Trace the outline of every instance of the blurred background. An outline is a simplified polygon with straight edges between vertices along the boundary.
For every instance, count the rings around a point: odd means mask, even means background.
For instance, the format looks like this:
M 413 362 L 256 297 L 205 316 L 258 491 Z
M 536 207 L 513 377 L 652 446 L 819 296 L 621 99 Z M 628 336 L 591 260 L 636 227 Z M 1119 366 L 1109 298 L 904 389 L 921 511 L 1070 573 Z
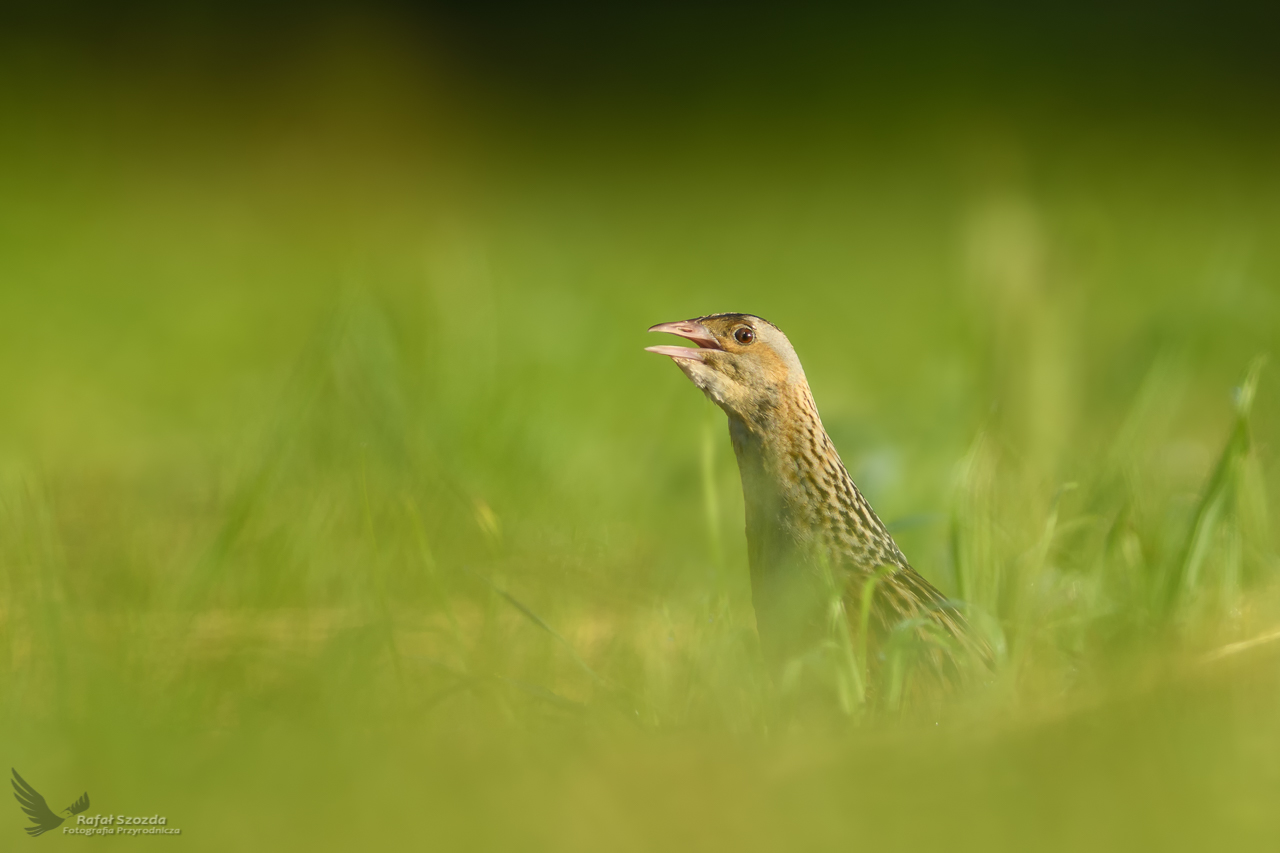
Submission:
M 0 751 L 55 807 L 88 789 L 95 813 L 165 815 L 191 848 L 327 849 L 425 844 L 444 849 L 818 848 L 857 843 L 885 849 L 1272 849 L 1280 784 L 1280 617 L 1274 495 L 1280 328 L 1280 14 L 1266 3 L 879 4 L 555 3 L 63 3 L 5 3 L 0 35 Z M 756 656 L 737 473 L 722 415 L 666 360 L 643 353 L 648 325 L 722 311 L 758 313 L 788 332 L 844 462 L 922 574 L 986 614 L 1005 644 L 989 684 L 938 709 L 859 707 L 824 726 L 794 727 L 774 715 Z M 0 823 L 13 839 L 26 820 L 14 805 Z

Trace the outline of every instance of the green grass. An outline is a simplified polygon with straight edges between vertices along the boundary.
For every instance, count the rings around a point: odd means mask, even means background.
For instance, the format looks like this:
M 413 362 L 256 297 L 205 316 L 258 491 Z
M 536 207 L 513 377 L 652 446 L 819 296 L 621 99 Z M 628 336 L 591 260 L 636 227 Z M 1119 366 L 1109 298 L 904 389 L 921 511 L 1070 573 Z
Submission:
M 0 143 L 15 162 L 0 209 L 0 752 L 54 805 L 89 790 L 96 812 L 165 814 L 192 848 L 672 849 L 809 847 L 1039 849 L 1268 849 L 1275 836 L 1279 643 L 1262 642 L 1280 626 L 1273 442 L 1280 404 L 1273 354 L 1280 325 L 1280 178 L 1273 130 L 1080 115 L 1015 119 L 1012 127 L 940 109 L 925 120 L 887 113 L 873 135 L 835 121 L 790 117 L 797 141 L 722 115 L 681 144 L 678 116 L 533 119 L 489 91 L 439 100 L 391 60 L 350 82 L 339 53 L 236 100 L 199 87 L 177 100 L 161 83 L 66 73 L 32 101 L 4 95 L 26 130 Z M 642 353 L 649 324 L 730 309 L 763 314 L 791 335 L 843 459 L 923 575 L 969 603 L 1000 651 L 990 682 L 940 704 L 866 705 L 850 680 L 842 709 L 813 725 L 791 724 L 775 710 L 756 658 L 737 475 L 722 417 L 667 361 Z M 23 822 L 13 806 L 2 830 L 15 839 Z

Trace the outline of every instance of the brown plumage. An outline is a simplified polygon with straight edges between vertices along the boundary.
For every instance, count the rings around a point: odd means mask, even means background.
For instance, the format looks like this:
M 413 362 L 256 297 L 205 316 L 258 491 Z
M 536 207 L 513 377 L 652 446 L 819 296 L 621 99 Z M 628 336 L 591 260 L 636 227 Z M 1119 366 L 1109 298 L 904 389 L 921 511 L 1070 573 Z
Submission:
M 846 613 L 856 632 L 864 596 L 870 588 L 869 641 L 881 647 L 893 632 L 918 639 L 934 672 L 953 671 L 959 658 L 972 651 L 985 658 L 982 645 L 954 605 L 912 568 L 886 528 L 854 484 L 824 428 L 801 365 L 787 337 L 777 327 L 751 314 L 720 314 L 653 326 L 649 331 L 679 334 L 699 347 L 654 346 L 647 350 L 671 357 L 692 382 L 726 413 L 743 486 L 753 599 L 762 649 L 776 672 L 829 636 L 831 588 L 843 597 Z

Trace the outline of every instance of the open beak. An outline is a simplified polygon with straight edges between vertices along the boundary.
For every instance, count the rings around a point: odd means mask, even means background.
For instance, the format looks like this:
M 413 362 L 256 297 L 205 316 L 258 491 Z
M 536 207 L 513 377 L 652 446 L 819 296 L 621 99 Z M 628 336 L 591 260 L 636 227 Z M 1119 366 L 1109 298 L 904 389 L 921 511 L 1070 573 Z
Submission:
M 674 346 L 659 346 L 645 347 L 646 351 L 679 359 L 702 361 L 704 357 L 703 350 L 723 350 L 714 336 L 701 324 L 695 321 L 689 320 L 657 324 L 649 328 L 648 332 L 659 332 L 675 334 L 695 343 L 697 348 Z

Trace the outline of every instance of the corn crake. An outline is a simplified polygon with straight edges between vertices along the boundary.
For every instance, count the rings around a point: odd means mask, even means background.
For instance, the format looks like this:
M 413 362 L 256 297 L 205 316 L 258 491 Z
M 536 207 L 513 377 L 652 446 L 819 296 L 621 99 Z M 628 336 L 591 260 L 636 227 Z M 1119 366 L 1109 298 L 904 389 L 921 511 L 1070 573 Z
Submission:
M 742 483 L 753 602 L 762 652 L 776 681 L 817 648 L 831 647 L 833 621 L 844 648 L 860 648 L 862 672 L 882 671 L 887 651 L 911 646 L 928 671 L 948 681 L 972 659 L 990 661 L 988 645 L 976 635 L 954 601 L 949 600 L 911 567 L 889 532 L 852 481 L 822 423 L 800 361 L 787 337 L 774 325 L 754 315 L 729 313 L 655 325 L 648 330 L 679 335 L 697 346 L 650 346 L 646 350 L 670 357 L 699 389 L 726 413 Z

